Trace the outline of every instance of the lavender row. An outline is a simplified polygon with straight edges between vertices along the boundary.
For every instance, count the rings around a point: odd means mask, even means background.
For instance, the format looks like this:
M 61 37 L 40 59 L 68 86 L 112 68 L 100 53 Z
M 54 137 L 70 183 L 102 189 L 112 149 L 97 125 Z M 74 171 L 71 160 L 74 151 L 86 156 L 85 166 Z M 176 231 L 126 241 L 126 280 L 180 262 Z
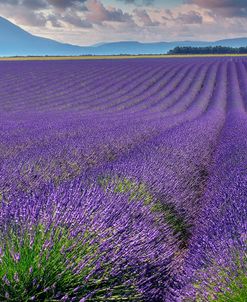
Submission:
M 0 116 L 0 260 L 2 265 L 0 271 L 0 300 L 17 301 L 20 292 L 23 300 L 86 301 L 224 301 L 237 299 L 245 289 L 246 263 L 246 228 L 247 214 L 245 210 L 246 154 L 246 64 L 246 58 L 193 58 L 181 59 L 57 62 L 1 62 Z

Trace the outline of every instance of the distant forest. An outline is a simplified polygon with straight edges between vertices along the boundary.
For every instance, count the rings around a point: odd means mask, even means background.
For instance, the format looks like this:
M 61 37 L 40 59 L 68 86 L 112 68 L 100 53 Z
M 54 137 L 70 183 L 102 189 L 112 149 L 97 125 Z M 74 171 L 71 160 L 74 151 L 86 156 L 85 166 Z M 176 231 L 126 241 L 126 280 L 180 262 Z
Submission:
M 168 52 L 168 54 L 174 55 L 177 54 L 247 54 L 247 46 L 245 47 L 236 48 L 230 47 L 219 46 L 201 47 L 182 47 L 178 46 Z

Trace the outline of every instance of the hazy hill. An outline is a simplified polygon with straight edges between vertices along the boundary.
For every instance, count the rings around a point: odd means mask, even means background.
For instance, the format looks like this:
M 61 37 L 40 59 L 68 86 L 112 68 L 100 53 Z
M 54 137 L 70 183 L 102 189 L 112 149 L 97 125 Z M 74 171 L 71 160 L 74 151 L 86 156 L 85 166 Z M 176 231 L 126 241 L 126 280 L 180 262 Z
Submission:
M 12 56 L 35 55 L 89 55 L 87 54 L 96 55 L 107 55 L 130 54 L 160 54 L 165 53 L 177 46 L 191 46 L 196 47 L 215 46 L 217 45 L 235 47 L 247 46 L 247 38 L 227 39 L 214 42 L 194 41 L 161 42 L 155 43 L 144 43 L 133 41 L 128 41 L 108 43 L 99 43 L 93 46 L 85 47 L 61 43 L 53 40 L 35 36 L 22 29 L 4 18 L 0 17 L 0 56 Z
M 81 54 L 81 47 L 61 43 L 48 39 L 39 37 L 32 35 L 24 30 L 5 19 L 0 16 L 0 55 L 3 56 L 26 55 L 44 55 L 48 54 L 52 55 L 61 54 L 59 55 L 74 54 Z

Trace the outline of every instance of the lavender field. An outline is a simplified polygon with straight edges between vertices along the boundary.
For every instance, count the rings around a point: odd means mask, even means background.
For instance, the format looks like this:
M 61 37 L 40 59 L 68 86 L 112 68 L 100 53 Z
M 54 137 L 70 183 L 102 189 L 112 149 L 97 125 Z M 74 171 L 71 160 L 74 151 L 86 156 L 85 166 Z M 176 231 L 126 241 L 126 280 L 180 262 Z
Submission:
M 247 58 L 236 57 L 194 58 L 55 61 L 30 61 L 0 62 L 0 295 L 0 301 L 138 301 L 153 302 L 192 301 L 247 302 Z

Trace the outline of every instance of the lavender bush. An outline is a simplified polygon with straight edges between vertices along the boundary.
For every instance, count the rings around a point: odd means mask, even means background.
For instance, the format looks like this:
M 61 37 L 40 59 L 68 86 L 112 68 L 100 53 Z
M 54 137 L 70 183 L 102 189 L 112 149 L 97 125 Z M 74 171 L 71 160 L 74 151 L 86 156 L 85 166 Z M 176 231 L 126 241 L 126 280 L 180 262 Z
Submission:
M 224 302 L 247 301 L 247 213 L 246 209 L 247 119 L 247 59 L 239 57 L 197 58 L 58 61 L 32 61 L 0 62 L 0 243 L 0 301 L 141 301 L 148 302 L 213 301 Z

